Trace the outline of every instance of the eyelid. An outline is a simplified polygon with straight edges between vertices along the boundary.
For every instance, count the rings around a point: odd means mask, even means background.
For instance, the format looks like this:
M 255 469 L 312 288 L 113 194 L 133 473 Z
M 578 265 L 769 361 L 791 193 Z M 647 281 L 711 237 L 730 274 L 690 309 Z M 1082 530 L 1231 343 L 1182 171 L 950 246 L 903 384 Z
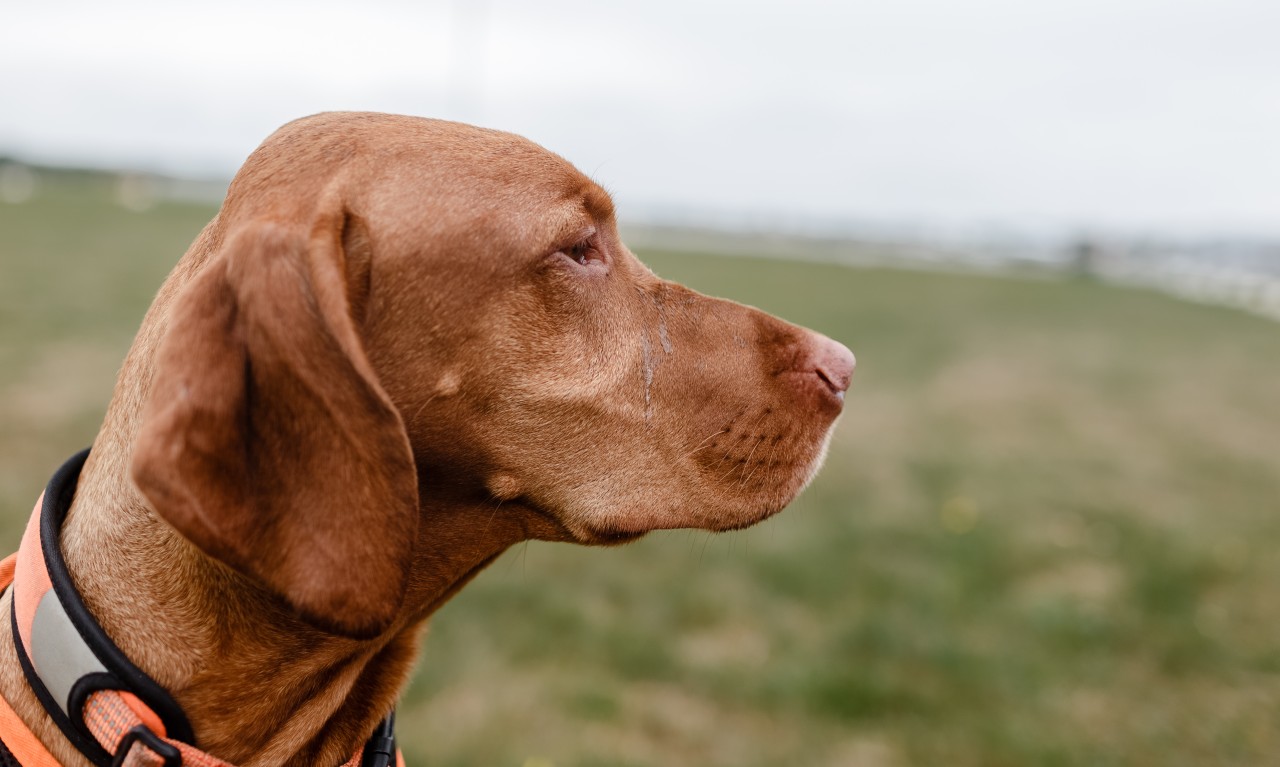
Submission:
M 571 249 L 583 244 L 597 244 L 593 241 L 597 238 L 598 230 L 593 226 L 581 231 L 572 237 L 566 239 L 561 250 Z
M 552 250 L 553 254 L 560 253 L 571 255 L 576 251 L 585 248 L 593 252 L 601 254 L 603 260 L 603 249 L 599 231 L 594 226 L 584 231 L 578 233 L 572 237 L 562 239 L 557 247 Z

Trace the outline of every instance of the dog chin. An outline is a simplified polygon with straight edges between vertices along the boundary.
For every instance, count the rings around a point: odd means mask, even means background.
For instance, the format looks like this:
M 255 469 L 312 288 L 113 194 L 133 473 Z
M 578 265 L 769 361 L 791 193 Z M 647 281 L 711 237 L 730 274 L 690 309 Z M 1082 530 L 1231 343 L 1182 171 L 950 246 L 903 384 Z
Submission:
M 762 522 L 781 512 L 788 506 L 808 487 L 818 474 L 826 459 L 835 427 L 835 422 L 828 429 L 803 475 L 779 500 L 766 502 L 762 508 L 752 514 L 737 515 L 714 527 L 709 526 L 704 528 L 712 532 L 726 532 L 746 529 Z
M 809 486 L 825 463 L 838 419 L 829 426 L 813 459 L 804 478 L 797 489 L 795 495 L 797 495 Z

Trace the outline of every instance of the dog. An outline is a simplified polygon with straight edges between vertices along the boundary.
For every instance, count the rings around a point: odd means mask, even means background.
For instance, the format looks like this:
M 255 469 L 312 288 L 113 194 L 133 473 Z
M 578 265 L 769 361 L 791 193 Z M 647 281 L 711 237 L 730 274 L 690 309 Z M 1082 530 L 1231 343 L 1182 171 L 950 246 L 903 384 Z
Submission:
M 329 113 L 286 124 L 253 152 L 232 182 L 224 204 L 164 282 L 124 363 L 104 422 L 70 494 L 57 546 L 85 607 L 122 653 L 181 707 L 203 751 L 243 767 L 343 765 L 387 714 L 408 678 L 426 619 L 509 546 L 529 539 L 615 546 L 659 529 L 737 530 L 780 511 L 815 476 L 855 368 L 852 352 L 831 339 L 734 302 L 710 298 L 655 276 L 620 241 L 609 194 L 561 157 L 515 135 L 450 122 L 372 113 Z M 0 639 L 0 694 L 59 763 L 72 767 L 93 763 L 57 726 L 24 675 L 9 620 Z M 0 607 L 13 610 L 11 588 Z

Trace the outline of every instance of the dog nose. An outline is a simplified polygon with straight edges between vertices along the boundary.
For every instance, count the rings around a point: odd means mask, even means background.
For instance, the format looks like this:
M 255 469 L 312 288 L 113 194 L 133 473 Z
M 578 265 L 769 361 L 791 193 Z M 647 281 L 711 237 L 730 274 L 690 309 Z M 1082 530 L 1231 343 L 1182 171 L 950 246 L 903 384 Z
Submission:
M 853 371 L 856 365 L 856 359 L 851 350 L 844 345 L 825 336 L 816 333 L 816 342 L 811 361 L 811 370 L 829 389 L 837 398 L 843 399 L 844 394 L 849 388 Z

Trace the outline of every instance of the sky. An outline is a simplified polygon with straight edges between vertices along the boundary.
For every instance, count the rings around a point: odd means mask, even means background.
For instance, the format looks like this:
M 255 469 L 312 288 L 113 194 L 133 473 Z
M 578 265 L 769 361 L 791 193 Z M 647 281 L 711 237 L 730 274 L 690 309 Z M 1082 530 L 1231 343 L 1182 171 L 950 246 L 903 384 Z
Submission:
M 1280 5 L 1276 0 L 878 0 L 762 2 L 713 0 L 348 2 L 92 2 L 66 1 L 10 5 L 0 35 L 0 152 L 32 160 L 225 177 L 275 128 L 294 117 L 334 109 L 389 111 L 461 120 L 523 134 L 571 160 L 613 193 L 624 217 L 956 229 L 1280 237 Z

